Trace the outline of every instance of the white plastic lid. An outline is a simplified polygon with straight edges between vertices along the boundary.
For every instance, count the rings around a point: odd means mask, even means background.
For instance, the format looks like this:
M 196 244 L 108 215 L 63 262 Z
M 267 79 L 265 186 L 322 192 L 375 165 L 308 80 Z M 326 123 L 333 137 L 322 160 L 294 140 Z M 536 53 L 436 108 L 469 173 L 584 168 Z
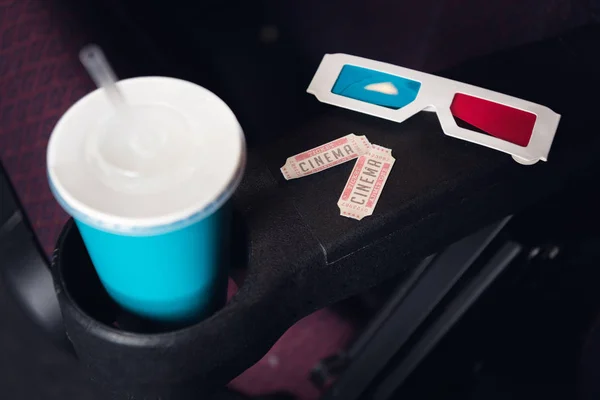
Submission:
M 226 104 L 211 92 L 193 83 L 172 78 L 158 77 L 140 77 L 121 81 L 117 84 L 128 104 L 127 111 L 119 115 L 102 90 L 92 92 L 73 105 L 58 122 L 51 135 L 47 151 L 48 176 L 52 191 L 65 210 L 75 218 L 104 230 L 133 235 L 158 234 L 189 225 L 214 212 L 229 198 L 239 183 L 245 164 L 245 142 L 243 132 L 235 116 Z

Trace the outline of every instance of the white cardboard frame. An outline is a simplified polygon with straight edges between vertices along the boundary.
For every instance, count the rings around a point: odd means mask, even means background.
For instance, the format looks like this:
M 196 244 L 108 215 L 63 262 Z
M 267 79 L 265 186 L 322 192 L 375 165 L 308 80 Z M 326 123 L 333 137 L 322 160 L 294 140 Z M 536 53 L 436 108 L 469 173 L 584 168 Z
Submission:
M 533 164 L 540 160 L 546 161 L 560 120 L 560 115 L 545 106 L 475 86 L 410 69 L 347 54 L 326 54 L 316 72 L 306 92 L 316 96 L 319 101 L 355 111 L 401 123 L 421 111 L 436 111 L 443 131 L 447 135 L 511 154 L 517 162 L 527 165 Z M 495 102 L 536 114 L 536 119 L 530 141 L 526 148 L 495 137 L 459 127 L 453 117 L 450 110 L 451 103 L 456 92 Z M 421 82 L 421 87 L 414 101 L 403 107 L 396 110 L 335 94 L 331 91 L 345 64 L 362 67 Z

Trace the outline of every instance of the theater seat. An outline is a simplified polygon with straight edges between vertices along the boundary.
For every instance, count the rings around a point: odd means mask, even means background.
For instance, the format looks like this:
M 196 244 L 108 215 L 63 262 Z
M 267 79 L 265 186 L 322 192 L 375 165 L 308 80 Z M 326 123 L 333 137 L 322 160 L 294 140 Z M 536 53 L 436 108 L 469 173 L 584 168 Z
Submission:
M 393 62 L 407 61 L 408 66 L 432 69 L 454 63 L 473 55 L 544 36 L 584 22 L 589 17 L 582 2 L 574 2 L 563 21 L 557 17 L 568 3 L 554 1 L 546 13 L 530 13 L 517 18 L 519 3 L 507 8 L 503 21 L 495 30 L 483 29 L 479 24 L 469 25 L 465 21 L 483 21 L 491 17 L 473 6 L 470 13 L 463 15 L 447 5 L 429 9 L 406 2 L 406 9 L 397 3 L 398 12 L 410 20 L 421 21 L 419 41 L 413 43 L 403 35 L 403 46 L 397 45 L 397 37 L 411 32 L 388 32 L 382 28 L 396 26 L 389 20 L 384 26 L 350 16 L 357 30 L 346 35 L 327 26 L 341 8 L 331 6 L 303 4 L 303 10 L 294 9 L 297 5 L 270 4 L 269 14 L 293 45 L 264 46 L 257 34 L 256 40 L 239 39 L 248 47 L 235 48 L 236 35 L 212 41 L 208 62 L 212 71 L 210 83 L 202 74 L 182 76 L 210 87 L 232 104 L 234 110 L 249 127 L 248 134 L 257 142 L 285 124 L 285 112 L 277 112 L 286 106 L 277 93 L 291 93 L 290 98 L 305 98 L 302 80 L 289 84 L 290 69 L 285 75 L 275 66 L 289 67 L 296 51 L 306 63 L 295 67 L 307 72 L 324 51 L 345 51 Z M 90 0 L 75 6 L 74 2 L 29 0 L 0 0 L 0 158 L 28 215 L 35 232 L 47 255 L 51 254 L 59 232 L 68 217 L 53 199 L 46 182 L 45 150 L 52 127 L 71 104 L 94 88 L 77 59 L 77 52 L 86 42 L 95 41 L 121 55 L 126 43 L 134 44 L 138 38 L 151 38 L 181 21 L 173 20 L 161 25 L 152 20 L 140 25 L 135 16 L 135 8 L 141 2 L 122 0 L 125 5 L 112 15 L 103 8 L 112 19 L 104 22 L 106 28 L 119 25 L 120 33 L 132 34 L 122 38 L 108 32 L 104 38 L 82 16 L 81 7 L 101 4 Z M 355 325 L 332 310 L 323 310 L 304 319 L 289 330 L 262 360 L 232 383 L 233 387 L 250 394 L 261 394 L 276 391 L 288 391 L 303 399 L 316 399 L 319 393 L 308 381 L 309 370 L 318 360 L 336 352 L 352 338 Z M 153 46 L 146 43 L 131 51 L 141 58 L 130 56 L 115 60 L 121 77 L 154 73 L 179 76 L 177 69 L 159 61 L 150 68 L 143 49 Z M 193 23 L 197 7 L 188 13 L 186 36 L 175 47 L 181 51 L 204 51 L 194 38 L 206 36 L 211 27 Z M 343 13 L 353 15 L 385 8 L 390 4 L 381 2 L 353 2 Z M 209 18 L 218 24 L 232 7 L 231 3 L 211 9 L 215 14 Z M 458 52 L 444 53 L 444 37 L 455 32 L 450 38 Z M 164 3 L 154 8 L 148 5 L 147 15 L 159 19 L 162 7 L 172 5 Z M 523 18 L 550 18 L 548 23 L 527 24 Z M 471 40 L 474 31 L 480 36 L 477 45 L 461 46 Z M 434 36 L 429 29 L 442 20 L 446 21 Z M 317 34 L 306 26 L 315 20 L 321 28 Z M 274 115 L 280 115 L 279 125 L 266 120 Z M 265 61 L 272 62 L 270 69 L 262 69 L 257 66 Z M 170 53 L 159 45 L 158 58 Z M 289 16 L 297 13 L 303 17 L 293 21 Z M 506 27 L 511 33 L 505 36 L 501 33 Z M 381 52 L 368 44 L 377 43 Z M 197 71 L 205 71 L 205 66 L 198 65 Z M 254 95 L 263 89 L 257 102 Z M 359 32 L 368 33 L 362 41 Z M 153 24 L 155 31 L 144 31 Z M 277 52 L 285 48 L 284 58 Z M 369 29 L 358 28 L 363 22 Z M 518 28 L 513 23 L 520 17 Z M 462 28 L 453 30 L 458 23 Z

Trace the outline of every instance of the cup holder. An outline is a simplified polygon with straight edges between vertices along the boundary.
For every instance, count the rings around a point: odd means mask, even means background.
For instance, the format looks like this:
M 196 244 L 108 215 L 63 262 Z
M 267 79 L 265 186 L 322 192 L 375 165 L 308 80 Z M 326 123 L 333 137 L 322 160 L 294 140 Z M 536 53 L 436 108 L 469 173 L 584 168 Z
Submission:
M 68 222 L 61 233 L 53 259 L 52 268 L 53 278 L 66 332 L 78 358 L 93 379 L 111 392 L 111 398 L 178 400 L 206 398 L 207 393 L 223 387 L 232 379 L 257 362 L 293 323 L 314 310 L 319 304 L 306 305 L 305 297 L 318 295 L 315 301 L 325 301 L 330 297 L 317 287 L 328 284 L 319 275 L 333 271 L 326 267 L 322 251 L 296 212 L 293 203 L 280 196 L 275 196 L 242 213 L 234 212 L 231 251 L 233 264 L 247 267 L 231 269 L 239 287 L 237 294 L 225 305 L 215 305 L 215 313 L 200 322 L 186 326 L 160 326 L 124 313 L 105 291 L 92 264 L 74 221 Z
M 52 272 L 67 335 L 72 344 L 78 357 L 91 371 L 91 377 L 113 393 L 113 398 L 136 399 L 156 398 L 167 399 L 195 399 L 207 390 L 206 383 L 192 378 L 199 368 L 187 364 L 183 358 L 187 348 L 191 349 L 195 336 L 194 332 L 204 321 L 187 326 L 168 325 L 142 319 L 123 310 L 106 292 L 95 270 L 75 223 L 71 219 L 64 227 L 52 260 Z M 237 216 L 233 221 L 235 228 L 233 233 L 235 246 L 232 250 L 236 264 L 247 261 L 247 246 L 244 240 L 248 236 L 241 217 Z M 115 363 L 133 373 L 119 382 L 119 374 L 113 367 Z M 225 294 L 213 304 L 216 312 L 225 304 Z M 160 355 L 164 356 L 165 371 L 149 365 L 161 364 Z M 136 381 L 136 368 L 140 370 L 140 380 Z M 131 351 L 137 353 L 133 358 L 127 354 Z
M 67 294 L 80 311 L 96 321 L 110 327 L 120 330 L 136 333 L 155 333 L 171 331 L 183 328 L 186 324 L 177 324 L 157 323 L 132 314 L 120 307 L 109 295 L 102 284 L 98 276 L 75 224 L 69 222 L 65 228 L 65 233 L 60 243 L 61 247 L 55 252 L 56 256 L 53 265 L 59 260 L 64 287 L 68 290 Z M 236 266 L 232 271 L 237 278 L 236 283 L 240 286 L 245 274 L 244 268 L 248 260 L 247 232 L 241 216 L 234 214 L 232 232 L 231 265 Z M 215 312 L 224 305 L 226 296 L 226 287 L 224 284 L 223 292 L 215 296 L 214 303 L 211 307 Z M 225 280 L 229 276 L 224 276 Z

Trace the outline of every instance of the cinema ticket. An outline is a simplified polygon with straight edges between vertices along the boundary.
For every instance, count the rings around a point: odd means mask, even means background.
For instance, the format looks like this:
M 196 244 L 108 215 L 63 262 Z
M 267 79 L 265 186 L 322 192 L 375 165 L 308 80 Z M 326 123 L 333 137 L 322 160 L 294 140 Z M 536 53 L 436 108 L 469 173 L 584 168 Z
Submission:
M 344 188 L 338 203 L 341 215 L 350 218 L 360 220 L 366 216 L 372 215 L 381 193 L 395 161 L 391 154 L 391 150 L 377 145 L 372 145 L 370 152 L 362 155 L 357 159 L 356 163 Z
M 286 180 L 298 178 L 313 174 L 357 158 L 367 153 L 371 150 L 371 145 L 366 136 L 358 136 L 354 134 L 350 134 L 343 137 L 288 158 L 281 171 Z

